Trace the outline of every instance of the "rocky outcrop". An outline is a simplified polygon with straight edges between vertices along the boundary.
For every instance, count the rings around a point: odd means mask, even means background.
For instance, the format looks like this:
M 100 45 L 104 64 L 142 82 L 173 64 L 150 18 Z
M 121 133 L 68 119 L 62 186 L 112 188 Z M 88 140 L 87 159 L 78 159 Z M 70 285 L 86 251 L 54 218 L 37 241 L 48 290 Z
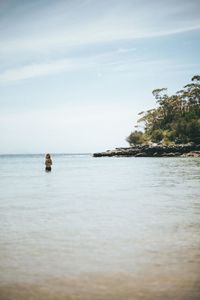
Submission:
M 183 157 L 200 157 L 200 151 L 195 151 L 187 153 L 180 155 Z
M 108 150 L 104 152 L 95 153 L 94 152 L 93 157 L 110 157 L 114 156 L 135 157 L 176 157 L 180 156 L 185 157 L 200 157 L 200 145 L 194 145 L 189 144 L 185 145 L 175 145 L 171 146 L 157 145 L 144 145 L 132 147 L 122 148 L 117 148 L 113 150 Z

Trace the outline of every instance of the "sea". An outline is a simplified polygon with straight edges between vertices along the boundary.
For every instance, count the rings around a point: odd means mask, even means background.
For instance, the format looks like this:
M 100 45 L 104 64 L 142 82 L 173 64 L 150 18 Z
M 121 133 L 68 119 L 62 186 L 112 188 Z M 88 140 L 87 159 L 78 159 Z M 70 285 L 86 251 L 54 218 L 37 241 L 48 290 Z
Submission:
M 0 155 L 0 300 L 101 300 L 154 300 L 158 299 L 183 300 L 200 300 L 200 158 L 152 158 L 114 157 L 95 158 L 90 154 L 52 154 L 53 165 L 51 172 L 45 172 L 44 155 Z

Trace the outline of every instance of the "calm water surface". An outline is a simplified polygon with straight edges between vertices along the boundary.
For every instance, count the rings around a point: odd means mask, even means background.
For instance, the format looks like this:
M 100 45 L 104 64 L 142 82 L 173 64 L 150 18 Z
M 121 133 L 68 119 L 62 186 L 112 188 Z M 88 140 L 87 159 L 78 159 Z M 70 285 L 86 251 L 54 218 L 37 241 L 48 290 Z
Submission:
M 196 158 L 93 158 L 89 155 L 54 155 L 52 173 L 44 172 L 44 155 L 0 155 L 0 300 L 43 299 L 120 299 L 125 300 L 152 299 L 200 299 L 200 160 Z

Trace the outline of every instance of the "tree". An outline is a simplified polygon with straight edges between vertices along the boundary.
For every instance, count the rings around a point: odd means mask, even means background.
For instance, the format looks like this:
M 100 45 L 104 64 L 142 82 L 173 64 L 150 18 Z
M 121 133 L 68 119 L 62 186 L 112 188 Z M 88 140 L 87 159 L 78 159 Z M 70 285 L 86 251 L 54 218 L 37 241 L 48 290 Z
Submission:
M 200 143 L 200 75 L 196 75 L 192 77 L 192 82 L 184 86 L 182 90 L 178 91 L 175 95 L 168 96 L 166 88 L 157 89 L 152 92 L 158 105 L 157 108 L 151 109 L 145 112 L 140 113 L 140 118 L 137 123 L 144 123 L 144 132 L 133 131 L 127 139 L 130 145 L 150 142 L 175 143 L 186 143 L 191 142 L 196 143 Z
M 126 139 L 128 143 L 132 146 L 136 145 L 140 145 L 144 143 L 144 133 L 140 131 L 135 130 L 135 131 L 130 134 L 127 138 L 128 139 Z

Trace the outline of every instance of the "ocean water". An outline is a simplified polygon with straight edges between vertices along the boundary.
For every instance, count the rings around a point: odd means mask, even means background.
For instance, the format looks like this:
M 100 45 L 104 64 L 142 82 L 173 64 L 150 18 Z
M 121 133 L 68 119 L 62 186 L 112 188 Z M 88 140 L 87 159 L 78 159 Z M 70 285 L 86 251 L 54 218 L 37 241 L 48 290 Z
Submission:
M 47 174 L 44 170 L 44 155 L 0 155 L 0 300 L 81 299 L 113 299 L 117 300 L 164 299 L 183 299 L 187 300 L 200 299 L 200 158 L 94 158 L 90 155 L 63 155 L 54 154 L 52 172 Z

